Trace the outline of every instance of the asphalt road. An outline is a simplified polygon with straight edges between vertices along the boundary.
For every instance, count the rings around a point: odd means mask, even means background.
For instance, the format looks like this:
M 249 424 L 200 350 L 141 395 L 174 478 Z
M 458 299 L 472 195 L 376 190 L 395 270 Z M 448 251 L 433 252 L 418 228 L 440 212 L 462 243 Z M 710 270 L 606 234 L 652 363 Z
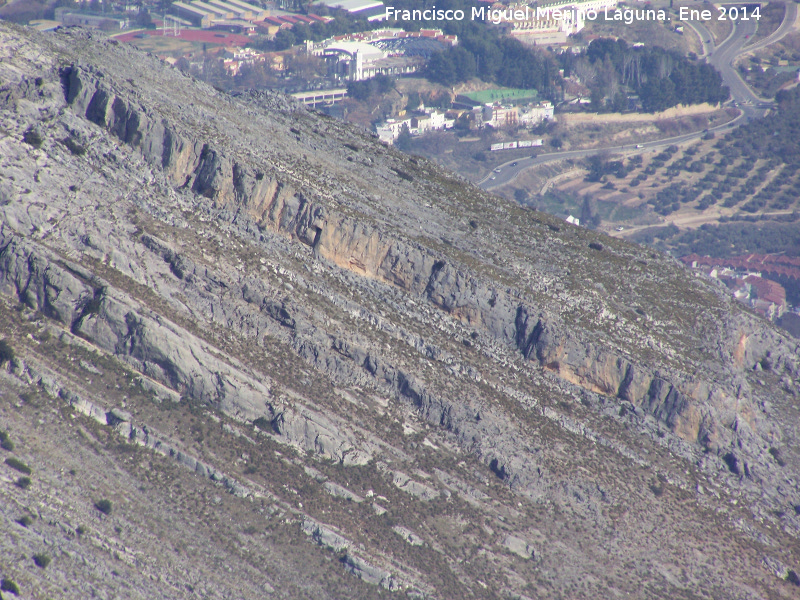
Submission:
M 797 17 L 798 9 L 798 5 L 792 1 L 785 4 L 787 12 L 781 24 L 777 30 L 765 38 L 757 42 L 749 42 L 744 46 L 746 51 L 756 50 L 764 47 L 781 39 L 791 31 Z
M 761 106 L 770 103 L 758 97 L 743 80 L 732 64 L 734 60 L 742 51 L 743 46 L 750 36 L 755 34 L 757 25 L 755 20 L 736 22 L 730 36 L 718 47 L 713 47 L 713 41 L 709 44 L 704 40 L 707 52 L 706 60 L 721 73 L 724 83 L 729 87 L 733 103 L 739 107 L 748 121 L 763 116 L 767 109 Z M 702 35 L 707 36 L 706 40 L 711 40 L 711 33 L 699 22 L 695 25 Z
M 731 94 L 731 103 L 741 111 L 740 116 L 730 122 L 710 129 L 709 131 L 726 131 L 744 122 L 763 117 L 772 104 L 758 97 L 742 79 L 732 64 L 735 58 L 744 51 L 762 47 L 780 39 L 788 33 L 797 15 L 797 4 L 787 3 L 787 15 L 778 30 L 767 38 L 750 47 L 743 48 L 756 31 L 757 25 L 756 20 L 736 21 L 730 35 L 719 46 L 715 46 L 711 33 L 699 22 L 692 23 L 693 27 L 700 35 L 707 61 L 721 73 L 724 83 L 729 87 Z M 502 164 L 478 182 L 479 187 L 488 190 L 504 185 L 512 181 L 525 169 L 549 162 L 573 158 L 582 158 L 603 152 L 615 153 L 653 150 L 699 138 L 705 132 L 697 132 L 689 134 L 657 140 L 636 145 L 611 146 L 600 148 L 549 153 L 514 159 Z

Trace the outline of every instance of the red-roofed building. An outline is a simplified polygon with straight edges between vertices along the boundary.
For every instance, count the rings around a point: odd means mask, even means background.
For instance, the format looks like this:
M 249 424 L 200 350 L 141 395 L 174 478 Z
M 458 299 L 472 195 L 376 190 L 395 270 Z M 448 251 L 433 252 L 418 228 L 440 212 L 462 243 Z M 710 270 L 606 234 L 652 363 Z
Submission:
M 751 304 L 755 310 L 767 318 L 773 320 L 779 318 L 785 311 L 787 307 L 785 289 L 780 284 L 754 275 L 751 275 L 744 278 L 745 282 L 751 285 L 756 298 L 751 298 Z
M 800 280 L 800 257 L 788 257 L 780 255 L 763 255 L 755 254 L 726 258 L 718 258 L 691 254 L 679 259 L 685 264 L 694 268 L 702 266 L 723 267 L 728 267 L 743 273 L 751 273 L 755 272 L 785 277 Z
M 766 276 L 800 280 L 800 259 L 783 256 L 753 254 L 727 258 L 717 258 L 690 254 L 679 259 L 685 264 L 725 283 L 736 298 L 750 305 L 754 310 L 770 320 L 774 320 L 782 316 L 787 309 L 786 290 L 781 284 L 765 277 Z
M 291 28 L 293 25 L 290 21 L 277 17 L 270 16 L 265 19 L 263 23 L 268 23 L 279 27 L 283 29 Z

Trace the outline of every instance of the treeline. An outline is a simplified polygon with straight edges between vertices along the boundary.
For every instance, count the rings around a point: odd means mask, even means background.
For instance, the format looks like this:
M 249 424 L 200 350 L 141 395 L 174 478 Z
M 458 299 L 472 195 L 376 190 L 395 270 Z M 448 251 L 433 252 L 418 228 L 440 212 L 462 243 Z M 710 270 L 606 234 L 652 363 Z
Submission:
M 367 101 L 370 97 L 387 93 L 393 89 L 395 84 L 392 78 L 382 74 L 379 74 L 369 79 L 360 81 L 350 82 L 347 85 L 347 92 L 349 97 L 361 101 Z
M 664 249 L 670 249 L 675 256 L 683 256 L 693 253 L 724 258 L 754 253 L 765 254 L 784 253 L 789 256 L 797 256 L 800 251 L 800 222 L 761 221 L 757 223 L 738 221 L 716 225 L 707 224 L 698 229 L 681 232 L 675 227 L 662 228 L 658 231 L 643 232 L 633 238 L 636 242 L 660 246 L 656 241 L 657 237 L 664 240 Z M 786 221 L 792 217 L 788 214 Z
M 592 92 L 593 108 L 619 111 L 626 109 L 628 90 L 637 94 L 644 109 L 651 112 L 661 111 L 678 104 L 717 103 L 725 101 L 730 97 L 728 88 L 722 84 L 722 76 L 712 66 L 691 60 L 674 51 L 652 46 L 632 47 L 623 40 L 603 38 L 592 41 L 585 52 L 580 54 L 562 53 L 558 59 L 565 75 L 577 75 Z
M 476 76 L 485 81 L 508 87 L 538 90 L 542 96 L 555 100 L 561 89 L 561 79 L 557 63 L 551 54 L 524 45 L 515 39 L 507 37 L 500 37 L 495 34 L 492 38 L 482 37 L 461 38 L 459 45 L 432 56 L 424 74 L 430 81 L 448 86 L 465 81 Z
M 543 97 L 557 99 L 562 89 L 558 63 L 551 53 L 526 46 L 512 38 L 501 36 L 498 28 L 479 20 L 472 20 L 470 16 L 473 3 L 463 0 L 444 0 L 436 2 L 436 8 L 446 10 L 462 10 L 468 16 L 462 21 L 447 21 L 383 22 L 385 26 L 395 26 L 409 29 L 438 28 L 449 34 L 458 35 L 459 45 L 433 55 L 424 74 L 430 81 L 450 86 L 476 76 L 484 81 L 508 87 L 538 90 Z M 392 5 L 399 10 L 411 10 L 424 8 L 421 0 L 395 0 Z

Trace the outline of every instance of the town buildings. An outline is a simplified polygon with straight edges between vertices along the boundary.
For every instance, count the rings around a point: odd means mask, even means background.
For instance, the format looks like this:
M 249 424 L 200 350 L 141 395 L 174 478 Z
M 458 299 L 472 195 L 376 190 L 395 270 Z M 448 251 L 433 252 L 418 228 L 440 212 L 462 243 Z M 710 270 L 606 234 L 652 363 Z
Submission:
M 205 29 L 222 29 L 230 31 L 238 31 L 250 33 L 260 30 L 269 35 L 273 35 L 281 29 L 289 28 L 298 23 L 309 24 L 326 19 L 313 14 L 306 15 L 274 14 L 270 11 L 242 0 L 188 0 L 173 2 L 170 8 L 171 15 L 175 18 L 185 20 L 186 24 Z
M 143 8 L 149 7 L 149 11 L 152 17 L 169 22 L 169 26 L 182 27 L 198 27 L 203 29 L 222 28 L 232 31 L 254 32 L 257 24 L 263 23 L 270 13 L 261 7 L 241 0 L 179 0 L 170 4 L 167 13 L 161 13 L 154 4 L 145 4 Z M 127 3 L 106 3 L 102 12 L 93 12 L 65 7 L 58 7 L 55 12 L 55 20 L 66 26 L 77 25 L 112 30 L 122 30 L 134 27 L 134 17 L 141 12 L 139 4 Z
M 722 282 L 728 287 L 735 298 L 748 305 L 764 317 L 773 321 L 783 316 L 790 308 L 785 287 L 774 279 L 779 279 L 787 283 L 800 283 L 800 258 L 781 256 L 753 254 L 728 258 L 702 257 L 696 254 L 691 254 L 680 259 L 686 265 L 699 270 L 709 276 Z
M 406 117 L 389 119 L 375 128 L 380 140 L 392 144 L 406 127 L 411 135 L 421 135 L 429 131 L 443 130 L 452 128 L 457 117 L 468 113 L 475 128 L 491 127 L 497 129 L 502 129 L 520 126 L 533 126 L 545 120 L 554 118 L 552 102 L 543 101 L 516 106 L 503 105 L 499 102 L 475 106 L 470 109 L 456 109 L 445 112 L 423 108 L 419 111 Z M 492 146 L 491 150 L 522 147 L 531 147 L 541 145 L 541 139 L 521 142 L 513 142 L 513 146 L 502 143 Z
M 250 48 L 241 48 L 231 47 L 224 50 L 221 56 L 225 68 L 229 75 L 234 76 L 238 75 L 243 65 L 254 65 L 264 63 L 268 61 L 268 54 L 275 54 L 269 53 L 259 52 Z M 272 70 L 279 71 L 283 70 L 283 61 L 281 60 L 277 66 L 271 60 L 269 65 Z
M 79 11 L 72 11 L 65 7 L 60 7 L 55 10 L 55 20 L 61 24 L 67 26 L 82 26 L 102 29 L 107 31 L 122 30 L 129 28 L 130 19 L 125 15 L 94 13 L 83 12 Z
M 536 4 L 514 3 L 506 5 L 497 2 L 491 8 L 497 11 L 497 24 L 507 34 L 529 45 L 556 45 L 566 43 L 568 36 L 576 34 L 584 28 L 587 19 L 600 14 L 617 6 L 619 0 L 545 0 Z
M 369 21 L 381 21 L 386 19 L 386 8 L 383 2 L 379 0 L 319 0 L 315 3 L 330 7 L 344 10 L 352 14 L 366 19 Z
M 414 72 L 424 67 L 425 61 L 422 57 L 408 57 L 401 55 L 392 55 L 368 43 L 355 41 L 348 41 L 329 44 L 320 54 L 325 60 L 328 65 L 328 75 L 340 79 L 351 81 L 360 81 L 371 78 L 377 75 L 396 76 Z
M 400 29 L 385 29 L 337 36 L 316 43 L 311 41 L 306 42 L 307 53 L 322 57 L 328 65 L 328 75 L 344 81 L 361 81 L 378 75 L 395 76 L 416 72 L 426 64 L 425 52 L 419 52 L 420 46 L 427 48 L 429 54 L 457 44 L 457 36 L 446 35 L 440 30 L 422 30 L 418 32 L 407 32 Z M 414 48 L 413 56 L 405 54 L 408 48 Z
M 442 111 L 421 107 L 420 110 L 402 118 L 390 119 L 376 127 L 376 132 L 380 140 L 391 145 L 406 128 L 411 135 L 421 135 L 430 131 L 440 131 L 452 128 L 454 124 L 454 119 L 449 117 Z
M 551 102 L 545 101 L 519 106 L 505 105 L 499 102 L 484 105 L 481 110 L 481 118 L 478 126 L 487 126 L 497 129 L 519 126 L 531 127 L 538 124 L 545 120 L 554 119 L 554 108 Z

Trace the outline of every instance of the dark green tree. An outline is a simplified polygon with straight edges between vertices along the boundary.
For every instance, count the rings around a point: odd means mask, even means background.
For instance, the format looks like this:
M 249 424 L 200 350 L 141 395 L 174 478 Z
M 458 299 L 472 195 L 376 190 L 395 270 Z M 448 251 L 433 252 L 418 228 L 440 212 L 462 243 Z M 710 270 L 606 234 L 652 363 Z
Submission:
M 281 29 L 276 34 L 273 40 L 273 48 L 278 51 L 285 50 L 295 45 L 298 41 L 294 34 L 290 29 Z
M 404 152 L 408 152 L 411 150 L 412 142 L 412 137 L 409 130 L 407 126 L 404 125 L 397 139 L 395 140 L 394 145 L 400 150 Z

